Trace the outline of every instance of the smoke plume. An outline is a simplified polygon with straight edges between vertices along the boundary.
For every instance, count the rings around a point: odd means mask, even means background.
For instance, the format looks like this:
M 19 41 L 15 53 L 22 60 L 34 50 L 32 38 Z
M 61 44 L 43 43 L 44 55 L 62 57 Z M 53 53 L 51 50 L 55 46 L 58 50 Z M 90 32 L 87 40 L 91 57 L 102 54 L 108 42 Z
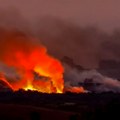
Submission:
M 65 81 L 65 85 L 66 87 L 73 86 L 78 86 L 85 87 L 83 88 L 87 90 L 87 91 L 100 93 L 103 92 L 120 92 L 120 81 L 119 81 L 116 79 L 111 78 L 103 75 L 101 74 L 96 70 L 95 69 L 91 70 L 87 70 L 79 71 L 78 69 L 74 68 L 72 68 L 66 64 L 64 64 L 65 70 L 66 71 L 64 75 L 64 78 L 66 82 Z

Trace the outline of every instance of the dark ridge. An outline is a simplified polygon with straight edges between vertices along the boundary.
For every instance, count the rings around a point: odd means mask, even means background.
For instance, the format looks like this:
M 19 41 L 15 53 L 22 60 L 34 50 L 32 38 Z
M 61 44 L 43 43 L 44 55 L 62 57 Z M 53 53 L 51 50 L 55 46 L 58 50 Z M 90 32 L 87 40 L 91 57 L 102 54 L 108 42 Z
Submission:
M 99 120 L 99 118 L 108 118 L 113 117 L 119 119 L 120 117 L 120 116 L 118 116 L 120 113 L 118 109 L 119 107 L 120 109 L 120 94 L 118 93 L 114 93 L 110 92 L 97 94 L 95 93 L 86 93 L 78 94 L 67 92 L 69 93 L 59 94 L 50 94 L 40 93 L 36 91 L 30 91 L 18 90 L 20 91 L 12 92 L 0 92 L 0 104 L 1 106 L 5 106 L 9 107 L 7 109 L 11 106 L 16 106 L 14 109 L 19 109 L 19 105 L 20 106 L 25 109 L 28 107 L 31 107 L 26 111 L 30 113 L 30 117 L 37 120 L 37 118 L 44 120 L 45 116 L 46 115 L 42 116 L 41 113 L 48 114 L 47 111 L 51 112 L 51 110 L 55 113 L 54 114 L 52 117 L 51 113 L 48 115 L 51 119 L 53 116 L 54 118 L 55 114 L 58 119 L 59 120 L 60 115 L 61 116 L 57 111 L 61 111 L 63 113 L 60 113 L 66 115 L 66 112 L 69 113 L 67 119 L 64 118 L 63 120 L 81 120 L 79 119 L 86 120 Z M 20 110 L 17 110 L 15 114 L 14 112 L 14 115 L 17 115 L 19 111 Z M 42 109 L 42 111 L 40 112 L 36 111 L 40 109 Z M 23 114 L 23 111 L 19 112 Z M 35 108 L 35 112 L 34 110 L 33 108 Z M 6 115 L 8 114 L 7 112 Z

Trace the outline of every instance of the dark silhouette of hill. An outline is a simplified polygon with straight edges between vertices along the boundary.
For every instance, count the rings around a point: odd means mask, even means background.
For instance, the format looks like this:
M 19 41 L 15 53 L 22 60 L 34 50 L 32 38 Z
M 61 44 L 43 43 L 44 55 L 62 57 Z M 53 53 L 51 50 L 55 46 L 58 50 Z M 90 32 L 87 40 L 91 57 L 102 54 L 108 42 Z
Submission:
M 120 106 L 120 94 L 116 93 L 108 92 L 110 93 L 102 93 L 98 94 L 94 93 L 74 94 L 73 93 L 55 94 L 45 94 L 34 91 L 26 91 L 20 90 L 16 92 L 0 92 L 0 107 L 2 108 L 0 111 L 2 117 L 4 118 L 3 114 L 6 116 L 12 116 L 13 113 L 13 115 L 18 117 L 22 115 L 23 118 L 27 120 L 28 119 L 40 120 L 53 119 L 53 118 L 67 120 L 97 120 L 113 118 L 116 119 L 120 119 L 119 113 L 120 114 L 119 108 Z

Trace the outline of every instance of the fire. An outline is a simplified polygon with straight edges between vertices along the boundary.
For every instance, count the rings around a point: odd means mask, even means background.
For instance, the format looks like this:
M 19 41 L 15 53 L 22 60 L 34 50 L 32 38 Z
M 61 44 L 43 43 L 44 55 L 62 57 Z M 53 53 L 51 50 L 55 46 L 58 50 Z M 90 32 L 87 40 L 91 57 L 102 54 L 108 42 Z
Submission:
M 0 80 L 1 80 L 8 85 L 9 88 L 13 89 L 11 85 L 5 78 L 3 73 L 0 73 Z
M 63 93 L 64 89 L 64 82 L 63 77 L 64 69 L 60 61 L 49 55 L 48 54 L 47 49 L 42 45 L 35 41 L 37 41 L 37 40 L 30 37 L 19 32 L 9 31 L 2 31 L 2 34 L 0 34 L 0 39 L 1 37 L 0 44 L 0 61 L 8 66 L 13 67 L 17 70 L 16 71 L 20 76 L 20 80 L 14 82 L 8 81 L 4 79 L 13 90 L 16 91 L 20 89 L 29 90 L 33 90 L 45 93 Z M 80 92 L 84 89 L 77 89 L 73 88 L 69 91 L 78 92 Z M 37 77 L 36 79 L 36 75 L 37 73 Z
M 63 77 L 64 70 L 60 61 L 49 55 L 48 56 L 47 50 L 44 46 L 38 43 L 37 44 L 37 40 L 30 37 L 19 32 L 7 31 L 2 31 L 0 45 L 0 58 L 1 62 L 11 67 L 13 67 L 15 68 L 17 73 L 19 74 L 21 79 L 19 81 L 13 82 L 9 82 L 10 85 L 14 91 L 21 89 L 28 90 L 36 90 L 40 92 L 51 93 L 63 93 L 64 86 L 64 82 Z M 37 73 L 38 77 L 36 80 L 34 73 Z
M 71 87 L 67 89 L 68 92 L 75 93 L 85 93 L 87 91 L 82 87 Z
M 20 83 L 16 83 L 12 84 L 14 90 L 22 89 L 29 90 L 36 90 L 41 92 L 50 93 L 62 93 L 64 88 L 63 73 L 63 68 L 60 62 L 54 58 L 48 55 L 46 51 L 46 49 L 42 48 L 44 49 L 39 48 L 35 48 L 29 55 L 25 55 L 25 53 L 21 51 L 16 53 L 15 52 L 15 56 L 16 62 L 12 61 L 10 63 L 11 65 L 16 67 L 20 73 L 22 77 L 22 81 L 21 79 Z M 49 78 L 45 80 L 43 80 L 44 78 L 45 77 L 35 80 L 34 76 L 34 72 L 38 74 L 40 76 L 44 76 Z
M 35 89 L 31 83 L 27 83 L 27 86 L 23 88 L 25 91 L 32 90 L 33 91 L 37 91 L 37 89 Z

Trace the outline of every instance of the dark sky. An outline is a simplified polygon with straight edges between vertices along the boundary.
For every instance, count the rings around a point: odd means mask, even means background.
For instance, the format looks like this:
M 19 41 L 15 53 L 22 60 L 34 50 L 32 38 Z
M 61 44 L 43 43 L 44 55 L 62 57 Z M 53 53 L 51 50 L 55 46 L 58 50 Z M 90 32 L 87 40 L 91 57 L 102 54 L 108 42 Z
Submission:
M 120 0 L 0 0 L 0 8 L 10 9 L 15 8 L 21 11 L 22 14 L 26 16 L 24 17 L 30 18 L 30 20 L 34 20 L 38 18 L 36 17 L 51 15 L 56 17 L 56 16 L 61 18 L 67 20 L 74 22 L 80 25 L 97 25 L 102 28 L 106 30 L 110 30 L 117 27 L 120 27 L 120 7 Z

